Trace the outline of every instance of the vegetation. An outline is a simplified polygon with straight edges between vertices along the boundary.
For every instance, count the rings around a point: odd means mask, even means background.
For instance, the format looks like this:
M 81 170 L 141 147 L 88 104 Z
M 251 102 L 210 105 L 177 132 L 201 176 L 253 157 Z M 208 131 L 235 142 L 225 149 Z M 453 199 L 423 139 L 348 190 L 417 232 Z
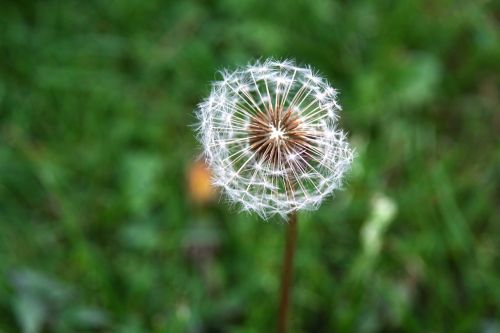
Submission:
M 273 219 L 268 224 L 219 200 L 207 202 L 204 170 L 192 165 L 200 151 L 193 135 L 194 107 L 208 92 L 217 68 L 238 66 L 258 57 L 295 58 L 299 63 L 312 64 L 341 91 L 342 122 L 358 155 L 346 187 L 314 213 L 300 214 L 290 329 L 294 332 L 500 332 L 500 144 L 499 78 L 500 68 L 499 3 L 495 1 L 331 1 L 309 0 L 283 1 L 93 1 L 6 1 L 2 2 L 0 16 L 0 332 L 269 332 L 275 330 L 284 226 Z

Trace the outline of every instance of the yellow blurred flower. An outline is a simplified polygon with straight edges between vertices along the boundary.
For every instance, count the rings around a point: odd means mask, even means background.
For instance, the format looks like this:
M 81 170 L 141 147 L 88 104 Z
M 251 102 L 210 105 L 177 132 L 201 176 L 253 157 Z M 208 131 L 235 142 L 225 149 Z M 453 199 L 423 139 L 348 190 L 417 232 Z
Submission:
M 188 190 L 190 198 L 195 202 L 201 204 L 207 203 L 212 201 L 215 197 L 216 191 L 212 185 L 211 180 L 212 175 L 211 172 L 203 160 L 197 160 L 191 164 L 188 168 L 187 172 L 188 184 Z

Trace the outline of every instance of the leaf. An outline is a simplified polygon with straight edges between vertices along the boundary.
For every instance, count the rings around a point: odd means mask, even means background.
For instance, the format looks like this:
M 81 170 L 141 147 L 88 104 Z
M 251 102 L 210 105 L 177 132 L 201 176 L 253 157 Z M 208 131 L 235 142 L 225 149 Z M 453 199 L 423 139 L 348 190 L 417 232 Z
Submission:
M 13 309 L 18 323 L 23 333 L 37 333 L 41 331 L 45 322 L 47 318 L 47 312 L 46 307 L 41 299 L 35 295 L 27 293 L 23 293 L 16 297 L 13 302 Z
M 96 329 L 106 327 L 110 324 L 109 319 L 106 313 L 101 310 L 102 309 L 87 307 L 80 307 L 82 308 L 77 308 L 71 311 L 69 315 L 69 320 L 72 324 L 72 326 L 77 327 L 83 329 Z
M 161 235 L 155 225 L 148 222 L 141 221 L 125 226 L 121 231 L 120 236 L 123 243 L 128 246 L 135 249 L 142 250 L 153 250 L 160 246 L 161 242 Z
M 162 162 L 160 158 L 154 154 L 143 152 L 136 152 L 128 155 L 123 162 L 124 180 L 124 188 L 130 210 L 139 215 L 144 214 L 151 206 L 153 199 L 153 195 L 157 184 L 156 181 L 162 168 Z

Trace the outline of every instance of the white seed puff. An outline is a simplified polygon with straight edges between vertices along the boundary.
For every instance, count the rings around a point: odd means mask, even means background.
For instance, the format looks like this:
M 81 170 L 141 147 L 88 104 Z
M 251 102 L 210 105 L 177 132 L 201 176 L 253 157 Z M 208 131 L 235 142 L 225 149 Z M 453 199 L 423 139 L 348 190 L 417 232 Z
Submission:
M 210 96 L 198 106 L 197 115 L 199 120 L 198 137 L 202 144 L 207 162 L 213 173 L 214 185 L 221 187 L 229 200 L 240 203 L 243 210 L 254 211 L 264 218 L 277 214 L 284 217 L 291 212 L 298 210 L 313 210 L 334 190 L 341 186 L 344 174 L 349 168 L 353 159 L 353 153 L 346 139 L 346 133 L 337 128 L 338 114 L 341 108 L 337 100 L 337 92 L 326 80 L 319 76 L 310 68 L 297 67 L 292 60 L 278 61 L 270 59 L 262 62 L 257 62 L 231 72 L 223 71 L 221 81 L 213 82 Z

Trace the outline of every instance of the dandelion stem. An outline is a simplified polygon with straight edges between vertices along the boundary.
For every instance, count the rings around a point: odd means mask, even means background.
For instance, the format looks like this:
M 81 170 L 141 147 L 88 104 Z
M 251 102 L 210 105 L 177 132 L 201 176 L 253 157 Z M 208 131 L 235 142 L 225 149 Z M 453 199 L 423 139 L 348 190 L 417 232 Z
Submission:
M 296 212 L 293 212 L 288 215 L 288 222 L 286 225 L 286 237 L 285 250 L 283 258 L 280 303 L 277 333 L 285 333 L 287 329 L 287 323 L 288 311 L 290 300 L 290 290 L 293 274 L 293 266 L 297 235 L 297 216 Z

